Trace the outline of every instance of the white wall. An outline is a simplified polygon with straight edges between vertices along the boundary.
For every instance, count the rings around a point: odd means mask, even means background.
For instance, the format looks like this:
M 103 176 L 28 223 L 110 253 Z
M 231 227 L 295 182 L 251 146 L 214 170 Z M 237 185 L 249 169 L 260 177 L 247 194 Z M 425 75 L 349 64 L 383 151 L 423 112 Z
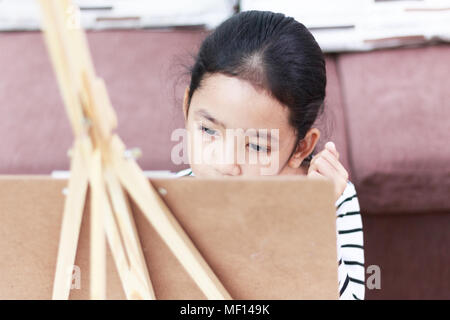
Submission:
M 309 28 L 324 51 L 367 50 L 380 47 L 391 47 L 406 44 L 420 43 L 437 39 L 450 41 L 450 0 L 394 1 L 354 0 L 299 0 L 295 1 L 283 0 L 241 0 L 241 10 L 265 10 L 283 13 L 296 19 Z
M 178 0 L 77 0 L 73 2 L 84 8 L 104 8 L 97 10 L 82 10 L 80 16 L 83 27 L 87 29 L 128 28 L 138 28 L 193 25 L 205 25 L 209 28 L 213 28 L 233 14 L 233 10 L 236 0 L 198 0 L 194 1 Z M 40 28 L 40 18 L 36 0 L 0 0 L 0 30 L 35 30 Z M 119 21 L 118 18 L 128 18 Z

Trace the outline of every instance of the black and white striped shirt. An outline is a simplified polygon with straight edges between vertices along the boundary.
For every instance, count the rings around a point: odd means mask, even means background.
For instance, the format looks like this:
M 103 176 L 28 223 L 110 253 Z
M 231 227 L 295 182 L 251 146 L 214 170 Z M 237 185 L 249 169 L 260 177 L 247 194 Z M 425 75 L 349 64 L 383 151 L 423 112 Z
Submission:
M 363 244 L 363 231 L 359 203 L 354 185 L 349 181 L 343 193 L 335 204 L 337 209 L 336 214 L 337 253 L 338 259 L 338 275 L 340 299 L 345 300 L 360 300 L 364 299 L 365 289 L 364 247 Z M 189 176 L 194 176 L 193 171 L 189 168 L 176 173 L 176 177 Z

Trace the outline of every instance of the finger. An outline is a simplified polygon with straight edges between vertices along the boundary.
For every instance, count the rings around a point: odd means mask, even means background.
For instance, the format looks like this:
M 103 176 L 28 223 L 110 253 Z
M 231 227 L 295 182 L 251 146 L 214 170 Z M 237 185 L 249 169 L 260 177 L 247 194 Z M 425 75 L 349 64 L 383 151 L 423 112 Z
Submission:
M 318 170 L 317 161 L 319 161 L 319 159 L 323 158 L 324 151 L 325 152 L 330 152 L 325 149 L 324 149 L 314 156 L 310 163 L 310 164 L 309 168 L 312 170 Z
M 314 170 L 310 172 L 309 172 L 307 176 L 308 178 L 319 179 L 326 179 L 326 177 L 322 175 L 315 170 Z
M 312 161 L 309 165 L 307 175 L 311 174 L 312 172 L 317 171 L 317 168 L 316 168 L 314 163 Z
M 318 172 L 318 169 L 316 165 L 314 164 L 310 164 L 310 167 L 309 165 L 307 176 L 310 177 L 316 178 L 320 176 L 320 177 L 324 177 Z
M 321 154 L 325 151 L 325 149 L 321 151 L 315 155 L 313 157 L 310 162 L 310 166 L 314 164 L 317 159 L 320 158 Z
M 333 143 L 335 142 L 330 141 L 326 143 L 324 147 L 325 147 L 325 149 L 330 151 L 333 154 L 339 159 L 339 152 L 338 152 L 335 144 Z
M 317 158 L 314 164 L 308 172 L 308 177 L 315 178 L 322 178 L 329 179 L 333 182 L 335 191 L 335 195 L 336 201 L 344 190 L 347 182 L 342 175 L 339 174 L 333 166 L 329 163 L 327 159 L 324 159 L 323 152 L 321 157 Z
M 339 154 L 335 145 L 334 142 L 330 141 L 325 144 L 325 149 L 328 150 L 337 157 L 338 160 L 339 158 Z
M 318 169 L 316 163 L 317 159 L 320 158 L 320 153 L 318 154 L 316 154 L 311 161 L 308 168 L 308 174 L 313 171 L 317 171 Z
M 344 179 L 348 179 L 348 173 L 347 171 L 339 161 L 332 153 L 327 150 L 324 150 L 327 152 L 323 152 L 321 156 L 327 160 L 336 170 Z
M 328 144 L 333 144 L 334 146 L 333 142 L 329 142 L 324 146 L 327 148 L 325 148 L 318 153 L 311 159 L 310 164 L 313 164 L 316 160 L 322 156 L 324 152 L 329 152 L 333 153 L 333 155 L 337 157 L 338 157 L 339 154 L 335 150 L 336 154 L 335 154 L 328 149 L 329 148 Z M 337 156 L 336 155 L 337 153 Z
M 324 175 L 334 180 L 335 179 L 340 175 L 337 171 L 322 155 L 322 156 L 318 158 L 315 162 L 315 166 L 320 174 Z

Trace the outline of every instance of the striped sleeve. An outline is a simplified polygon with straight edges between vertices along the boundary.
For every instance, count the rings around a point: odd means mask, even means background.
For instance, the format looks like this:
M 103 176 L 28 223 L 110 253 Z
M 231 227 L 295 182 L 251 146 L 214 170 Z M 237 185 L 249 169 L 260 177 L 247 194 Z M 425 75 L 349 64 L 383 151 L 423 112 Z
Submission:
M 359 300 L 364 299 L 365 289 L 364 247 L 363 244 L 363 230 L 359 204 L 355 188 L 351 182 L 348 182 L 346 188 L 341 196 L 336 202 L 336 219 L 338 270 L 339 287 L 340 299 L 345 300 Z
M 176 177 L 193 176 L 194 176 L 194 175 L 191 168 L 187 168 L 187 169 L 182 170 L 175 173 Z

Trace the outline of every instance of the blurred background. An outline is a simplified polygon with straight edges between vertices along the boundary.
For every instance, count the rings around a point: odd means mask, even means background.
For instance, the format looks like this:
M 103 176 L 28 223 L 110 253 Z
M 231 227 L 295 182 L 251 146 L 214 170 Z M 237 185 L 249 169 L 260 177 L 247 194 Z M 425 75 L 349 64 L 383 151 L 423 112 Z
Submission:
M 187 72 L 202 40 L 216 26 L 237 12 L 248 10 L 268 10 L 292 16 L 309 28 L 326 55 L 327 71 L 327 93 L 325 115 L 318 124 L 326 133 L 324 138 L 334 140 L 359 195 L 365 235 L 366 266 L 377 265 L 381 267 L 381 289 L 366 289 L 366 299 L 450 299 L 450 0 L 318 0 L 314 1 L 260 0 L 201 0 L 189 2 L 180 0 L 77 0 L 80 10 L 72 14 L 88 31 L 88 38 L 97 74 L 104 79 L 119 120 L 118 132 L 128 147 L 139 147 L 144 154 L 138 161 L 143 169 L 165 173 L 183 170 L 187 165 L 175 165 L 170 158 L 171 148 L 179 142 L 170 140 L 172 131 L 184 126 L 181 108 L 182 95 L 189 78 Z M 70 169 L 67 151 L 71 146 L 73 138 L 41 32 L 39 11 L 35 0 L 0 0 L 0 174 L 50 174 L 56 171 Z

